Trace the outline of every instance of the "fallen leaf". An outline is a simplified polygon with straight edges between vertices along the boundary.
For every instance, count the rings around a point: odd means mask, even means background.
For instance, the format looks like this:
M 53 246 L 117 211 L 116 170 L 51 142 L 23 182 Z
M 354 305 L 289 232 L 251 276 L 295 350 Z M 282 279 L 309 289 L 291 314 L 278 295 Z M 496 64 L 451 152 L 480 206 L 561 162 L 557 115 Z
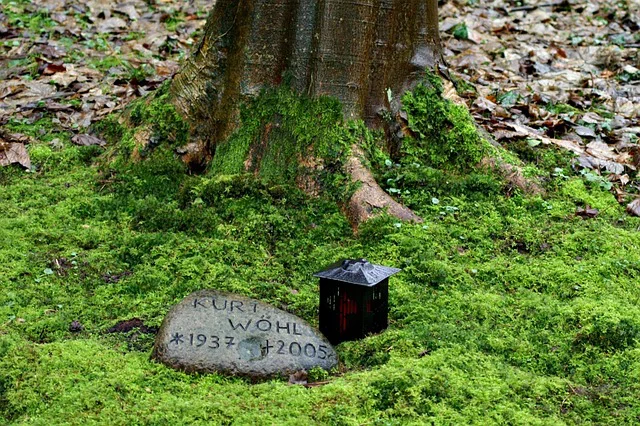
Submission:
M 106 330 L 107 333 L 127 333 L 137 328 L 141 333 L 148 334 L 154 334 L 158 330 L 154 327 L 150 327 L 144 324 L 143 320 L 139 318 L 132 318 L 132 319 L 121 321 L 116 324 L 112 327 Z
M 79 77 L 79 73 L 76 71 L 74 66 L 69 64 L 62 70 L 57 72 L 50 77 L 50 81 L 54 82 L 58 86 L 65 88 L 69 86 L 73 83 L 77 81 Z
M 483 111 L 487 111 L 491 112 L 495 110 L 497 106 L 494 102 L 492 102 L 484 97 L 478 97 L 474 102 L 473 104 L 478 110 Z
M 7 166 L 11 164 L 18 164 L 22 165 L 26 169 L 31 169 L 31 163 L 29 155 L 23 143 L 12 143 L 0 142 L 0 166 Z
M 54 59 L 59 59 L 65 56 L 66 54 L 65 48 L 61 46 L 50 44 L 46 44 L 38 48 L 38 50 L 44 57 Z
M 308 382 L 308 375 L 306 371 L 302 370 L 299 371 L 294 373 L 289 376 L 289 384 L 298 385 L 306 385 Z
M 126 15 L 127 15 L 130 20 L 137 20 L 141 17 L 140 16 L 135 7 L 133 4 L 121 4 L 112 9 L 114 10 L 112 11 L 117 12 Z
M 627 212 L 636 216 L 640 216 L 640 198 L 637 198 L 628 204 L 626 207 Z
M 493 132 L 493 135 L 496 140 L 517 138 L 527 136 L 525 135 L 524 135 L 519 132 L 504 130 L 500 129 L 502 130 L 497 130 Z
M 619 154 L 615 152 L 615 147 L 602 142 L 592 141 L 586 147 L 586 152 L 599 159 L 608 160 L 621 163 L 625 163 L 627 159 L 628 155 L 624 154 Z
M 74 333 L 81 332 L 84 328 L 84 327 L 79 321 L 75 320 L 70 324 L 69 329 L 69 331 Z
M 584 126 L 576 126 L 575 129 L 576 134 L 583 137 L 588 137 L 593 138 L 597 137 L 597 136 L 594 130 L 588 127 Z
M 582 154 L 578 159 L 578 164 L 584 168 L 587 168 L 597 170 L 606 170 L 611 173 L 618 174 L 624 173 L 624 166 L 621 164 L 615 162 L 597 158 L 586 154 Z
M 591 124 L 598 124 L 603 122 L 604 120 L 601 116 L 594 112 L 589 112 L 585 114 L 584 114 L 581 119 L 586 123 Z
M 25 82 L 20 81 L 16 82 L 8 82 L 3 88 L 0 84 L 0 98 L 4 98 L 4 103 L 11 106 L 17 106 L 39 101 L 43 101 L 54 96 L 57 92 L 54 86 L 36 81 Z M 5 94 L 7 89 L 9 94 Z
M 64 65 L 60 64 L 48 63 L 45 67 L 43 71 L 43 75 L 47 75 L 47 76 L 66 71 L 66 69 Z
M 587 205 L 583 208 L 578 208 L 575 213 L 576 215 L 585 219 L 594 218 L 598 216 L 599 212 L 599 210 L 591 207 L 592 206 Z
M 127 28 L 127 24 L 124 20 L 120 18 L 113 17 L 103 21 L 103 22 L 99 23 L 97 28 L 98 32 L 103 33 L 109 33 L 118 32 L 123 29 Z
M 85 134 L 81 134 L 73 137 L 71 142 L 80 146 L 99 146 L 103 147 L 106 145 L 106 141 L 91 135 Z
M 628 99 L 623 97 L 620 97 L 615 99 L 615 111 L 624 117 L 629 118 L 634 118 L 640 115 L 640 104 L 637 104 Z

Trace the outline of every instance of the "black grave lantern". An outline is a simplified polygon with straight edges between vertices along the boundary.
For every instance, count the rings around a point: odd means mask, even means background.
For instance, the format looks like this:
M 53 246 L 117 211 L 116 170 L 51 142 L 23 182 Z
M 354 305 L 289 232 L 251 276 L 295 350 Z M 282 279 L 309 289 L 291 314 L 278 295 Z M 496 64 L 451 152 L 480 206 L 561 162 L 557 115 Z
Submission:
M 364 259 L 346 260 L 333 265 L 326 270 L 313 275 L 320 278 L 320 295 L 319 328 L 332 344 L 337 344 L 344 341 L 359 339 L 370 333 L 376 333 L 385 329 L 388 324 L 388 278 L 401 270 L 399 269 L 372 264 Z

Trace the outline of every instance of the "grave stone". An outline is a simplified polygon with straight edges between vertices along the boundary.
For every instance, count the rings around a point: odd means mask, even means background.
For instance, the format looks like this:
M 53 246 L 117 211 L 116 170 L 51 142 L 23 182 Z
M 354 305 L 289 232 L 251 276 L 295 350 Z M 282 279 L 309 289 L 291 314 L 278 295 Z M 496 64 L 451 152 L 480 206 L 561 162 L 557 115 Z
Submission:
M 173 368 L 189 372 L 215 372 L 259 378 L 266 378 L 318 367 L 328 370 L 337 365 L 338 359 L 335 350 L 325 337 L 302 319 L 265 303 L 242 296 L 210 290 L 203 290 L 191 294 L 169 311 L 157 335 L 153 351 L 153 358 Z

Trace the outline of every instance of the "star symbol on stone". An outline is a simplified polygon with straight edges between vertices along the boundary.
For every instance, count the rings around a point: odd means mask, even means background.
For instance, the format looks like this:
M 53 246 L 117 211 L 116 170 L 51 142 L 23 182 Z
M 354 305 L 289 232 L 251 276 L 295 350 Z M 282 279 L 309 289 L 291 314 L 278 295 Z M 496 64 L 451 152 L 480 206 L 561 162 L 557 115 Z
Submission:
M 176 333 L 175 333 L 170 341 L 170 343 L 176 343 L 176 345 L 179 345 L 180 343 L 184 343 L 183 336 L 182 334 Z

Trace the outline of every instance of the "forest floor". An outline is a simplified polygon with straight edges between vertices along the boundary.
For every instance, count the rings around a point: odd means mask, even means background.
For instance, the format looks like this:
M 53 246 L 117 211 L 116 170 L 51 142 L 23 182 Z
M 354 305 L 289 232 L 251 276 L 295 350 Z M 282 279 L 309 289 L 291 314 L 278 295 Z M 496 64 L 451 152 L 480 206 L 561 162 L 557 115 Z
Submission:
M 640 161 L 637 145 L 640 132 L 639 3 L 602 1 L 445 3 L 441 8 L 441 25 L 450 71 L 476 120 L 522 162 L 526 175 L 544 185 L 545 195 L 527 196 L 482 169 L 463 174 L 431 168 L 427 162 L 378 159 L 372 165 L 385 188 L 425 218 L 423 224 L 407 224 L 383 217 L 365 224 L 356 237 L 334 201 L 307 197 L 293 190 L 285 196 L 241 177 L 227 179 L 223 190 L 214 176 L 187 176 L 176 164 L 151 164 L 117 187 L 107 181 L 99 166 L 106 142 L 92 134 L 92 124 L 157 88 L 177 70 L 203 25 L 210 2 L 135 1 L 0 0 L 0 165 L 0 183 L 0 419 L 13 424 L 499 424 L 634 424 L 640 422 L 640 219 L 624 208 L 639 193 L 636 169 Z M 404 269 L 390 283 L 390 328 L 383 333 L 337 346 L 342 365 L 320 386 L 308 388 L 277 379 L 258 384 L 217 375 L 186 375 L 149 360 L 155 332 L 169 308 L 195 289 L 214 288 L 262 299 L 317 325 L 317 283 L 312 274 L 341 258 L 360 258 Z

